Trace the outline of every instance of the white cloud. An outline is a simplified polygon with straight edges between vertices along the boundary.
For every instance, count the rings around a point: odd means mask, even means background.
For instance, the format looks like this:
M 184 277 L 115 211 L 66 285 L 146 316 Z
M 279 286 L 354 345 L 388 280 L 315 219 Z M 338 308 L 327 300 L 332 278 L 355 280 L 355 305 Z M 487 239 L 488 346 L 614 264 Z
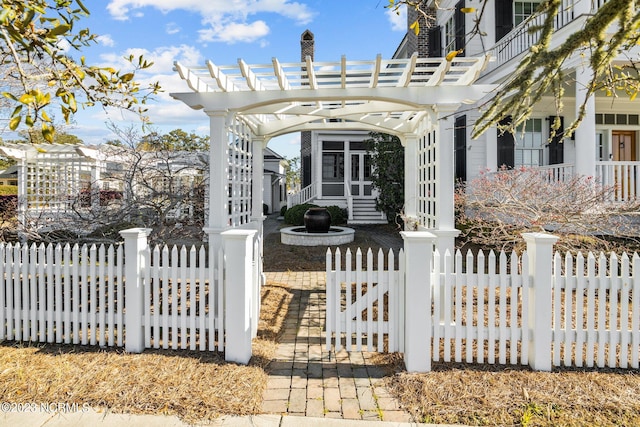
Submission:
M 110 66 L 121 70 L 128 68 L 128 62 L 123 58 L 132 55 L 136 57 L 143 55 L 147 61 L 153 62 L 153 66 L 147 70 L 141 71 L 140 74 L 154 74 L 158 75 L 167 74 L 174 75 L 173 68 L 174 61 L 178 61 L 187 65 L 196 65 L 204 63 L 204 58 L 198 49 L 193 46 L 183 44 L 178 46 L 168 46 L 160 47 L 151 51 L 140 48 L 133 48 L 121 53 L 112 53 L 100 55 L 101 61 L 104 66 Z
M 171 22 L 166 25 L 165 30 L 167 34 L 171 35 L 179 33 L 181 30 L 181 29 L 176 23 L 172 22 Z
M 212 26 L 211 28 L 202 30 L 199 31 L 200 37 L 200 41 L 209 42 L 225 42 L 231 44 L 238 42 L 252 42 L 260 39 L 270 33 L 270 30 L 267 24 L 263 21 L 256 21 L 250 24 L 242 23 L 231 23 L 227 25 L 219 26 Z
M 111 0 L 107 7 L 107 9 L 113 18 L 119 20 L 129 20 L 137 14 L 141 14 L 144 7 L 152 7 L 166 13 L 176 10 L 182 10 L 199 14 L 204 27 L 200 32 L 202 41 L 219 41 L 228 43 L 243 42 L 254 42 L 270 32 L 269 28 L 264 20 L 259 19 L 252 21 L 247 18 L 258 14 L 271 13 L 288 18 L 301 25 L 309 23 L 315 14 L 304 4 L 289 0 L 210 0 L 206 1 L 198 0 Z
M 115 46 L 115 42 L 113 38 L 109 35 L 101 35 L 97 37 L 97 39 L 100 45 L 107 47 L 111 47 Z
M 407 30 L 407 20 L 406 7 L 400 7 L 397 12 L 392 9 L 387 9 L 385 12 L 391 25 L 392 31 L 399 31 L 403 32 Z

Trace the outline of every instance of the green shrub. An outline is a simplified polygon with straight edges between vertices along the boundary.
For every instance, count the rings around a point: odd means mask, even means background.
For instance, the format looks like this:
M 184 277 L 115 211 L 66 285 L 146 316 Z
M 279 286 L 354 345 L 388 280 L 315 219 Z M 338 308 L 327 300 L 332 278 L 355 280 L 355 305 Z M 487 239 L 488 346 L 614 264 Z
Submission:
M 17 195 L 18 193 L 18 186 L 16 185 L 0 185 L 0 195 Z
M 284 207 L 283 205 L 280 211 L 280 216 L 284 217 L 285 213 L 286 213 L 288 208 L 287 208 L 286 204 Z
M 327 209 L 331 216 L 331 225 L 341 225 L 346 223 L 347 215 L 346 209 L 334 205 L 332 206 L 328 206 Z
M 295 226 L 300 226 L 304 225 L 304 214 L 309 208 L 314 207 L 318 207 L 317 205 L 304 203 L 304 204 L 296 205 L 287 210 L 284 215 L 284 221 L 288 224 Z

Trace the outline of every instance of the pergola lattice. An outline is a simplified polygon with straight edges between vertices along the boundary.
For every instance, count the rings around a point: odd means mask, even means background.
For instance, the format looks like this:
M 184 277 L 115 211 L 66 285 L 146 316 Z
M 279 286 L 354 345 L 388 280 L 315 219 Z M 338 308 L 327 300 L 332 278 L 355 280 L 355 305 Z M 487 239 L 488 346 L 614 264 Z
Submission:
M 210 117 L 211 141 L 209 224 L 210 242 L 216 248 L 219 244 L 219 233 L 227 228 L 245 226 L 246 221 L 234 219 L 248 217 L 261 230 L 262 206 L 262 148 L 275 136 L 298 131 L 327 129 L 376 131 L 397 135 L 405 147 L 405 215 L 413 217 L 425 228 L 453 233 L 453 121 L 447 118 L 463 104 L 474 103 L 489 93 L 494 86 L 473 84 L 486 66 L 490 57 L 459 58 L 449 61 L 443 58 L 419 58 L 415 53 L 411 58 L 383 60 L 380 56 L 370 61 L 349 61 L 343 56 L 339 62 L 314 62 L 309 58 L 303 63 L 282 63 L 274 58 L 270 64 L 249 65 L 241 59 L 234 65 L 218 66 L 209 61 L 204 67 L 188 68 L 177 62 L 175 68 L 193 92 L 170 94 L 194 109 L 202 109 Z

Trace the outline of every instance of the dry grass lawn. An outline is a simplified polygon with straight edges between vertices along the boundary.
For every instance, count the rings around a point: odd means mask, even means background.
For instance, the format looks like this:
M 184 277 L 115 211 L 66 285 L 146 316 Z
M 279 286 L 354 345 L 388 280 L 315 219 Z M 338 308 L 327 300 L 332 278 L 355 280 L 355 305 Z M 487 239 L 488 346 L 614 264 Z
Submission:
M 410 374 L 402 371 L 403 366 L 398 355 L 380 356 L 380 361 L 396 367 L 396 373 L 385 378 L 385 383 L 393 395 L 398 397 L 405 409 L 421 422 L 477 425 L 568 426 L 640 426 L 640 373 L 636 370 L 598 370 L 556 369 L 552 372 L 534 372 L 526 368 L 503 366 L 434 363 L 432 372 L 424 374 Z

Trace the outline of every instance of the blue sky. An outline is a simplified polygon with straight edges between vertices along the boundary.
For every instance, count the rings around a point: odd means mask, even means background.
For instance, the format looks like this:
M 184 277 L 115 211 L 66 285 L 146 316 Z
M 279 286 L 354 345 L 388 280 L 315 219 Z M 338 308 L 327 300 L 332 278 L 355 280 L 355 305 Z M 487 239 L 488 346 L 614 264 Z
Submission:
M 208 59 L 219 65 L 236 64 L 239 57 L 249 64 L 271 62 L 271 57 L 276 57 L 282 62 L 297 62 L 300 58 L 300 36 L 307 28 L 315 34 L 315 61 L 339 61 L 342 55 L 353 60 L 373 59 L 379 53 L 385 58 L 391 57 L 404 35 L 406 25 L 404 16 L 399 17 L 384 8 L 386 0 L 112 0 L 85 2 L 92 14 L 81 23 L 100 36 L 100 44 L 86 49 L 82 52 L 90 63 L 123 68 L 123 56 L 143 54 L 155 65 L 137 78 L 142 82 L 159 81 L 164 91 L 150 106 L 149 114 L 154 128 L 163 133 L 177 128 L 204 135 L 208 133 L 208 119 L 202 111 L 194 111 L 169 97 L 170 92 L 190 91 L 173 70 L 173 63 L 176 59 L 186 66 L 203 66 Z M 111 112 L 108 116 L 100 106 L 77 113 L 74 125 L 66 131 L 79 136 L 86 144 L 99 144 L 113 137 L 109 132 L 105 124 L 109 118 L 124 129 L 128 123 L 120 112 Z M 268 146 L 288 158 L 299 155 L 299 135 L 294 134 L 274 139 Z

